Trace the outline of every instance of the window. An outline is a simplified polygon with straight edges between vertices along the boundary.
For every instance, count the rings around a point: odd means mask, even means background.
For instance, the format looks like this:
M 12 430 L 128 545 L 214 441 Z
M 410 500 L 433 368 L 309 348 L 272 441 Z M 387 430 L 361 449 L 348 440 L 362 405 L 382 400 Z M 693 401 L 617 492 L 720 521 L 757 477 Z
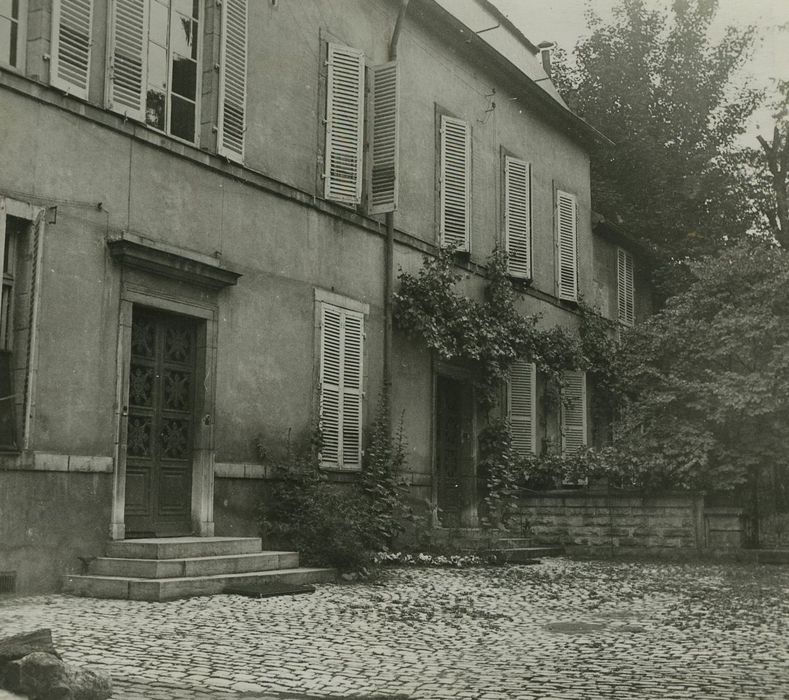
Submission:
M 322 467 L 356 470 L 361 469 L 361 448 L 362 426 L 364 318 L 362 313 L 321 302 L 320 307 L 320 424 L 322 440 L 320 462 Z
M 508 256 L 508 272 L 511 276 L 527 279 L 531 278 L 531 213 L 530 190 L 530 164 L 523 161 L 506 155 L 504 161 L 504 212 L 505 246 Z
M 53 7 L 52 37 L 50 71 L 50 84 L 82 99 L 88 98 L 91 47 L 92 15 L 92 0 L 54 0 Z
M 508 415 L 512 432 L 512 445 L 520 456 L 536 454 L 536 369 L 534 364 L 519 359 L 511 366 L 508 387 Z
M 558 251 L 558 298 L 562 300 L 578 301 L 577 243 L 577 225 L 576 196 L 557 189 L 556 194 L 557 247 Z
M 632 254 L 629 253 L 621 248 L 617 248 L 617 296 L 618 322 L 628 327 L 634 325 L 635 320 L 634 307 L 634 262 Z
M 17 68 L 22 68 L 25 44 L 23 35 L 25 11 L 24 4 L 26 0 L 0 0 L 0 65 L 5 65 Z
M 200 57 L 201 51 L 200 0 L 114 0 L 111 17 L 111 29 L 108 89 L 108 106 L 130 118 L 142 121 L 153 128 L 191 142 L 196 142 L 200 85 Z
M 561 408 L 561 427 L 562 453 L 572 453 L 586 446 L 586 372 L 572 371 L 564 371 L 563 376 L 563 382 Z
M 440 206 L 439 219 L 439 237 L 441 246 L 455 245 L 457 250 L 469 252 L 470 209 L 471 153 L 470 128 L 467 122 L 441 114 L 440 128 L 439 177 Z
M 396 61 L 370 68 L 370 112 L 372 116 L 370 128 L 370 160 L 368 189 L 370 213 L 375 214 L 394 211 L 397 207 L 399 180 L 399 125 L 398 121 L 399 103 L 399 73 Z

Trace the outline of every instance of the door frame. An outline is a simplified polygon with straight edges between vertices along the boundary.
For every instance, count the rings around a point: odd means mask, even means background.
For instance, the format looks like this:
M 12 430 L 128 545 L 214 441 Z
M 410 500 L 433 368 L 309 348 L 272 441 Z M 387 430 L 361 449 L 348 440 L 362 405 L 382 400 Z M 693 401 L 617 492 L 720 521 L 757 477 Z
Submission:
M 469 402 L 471 434 L 469 450 L 469 459 L 473 469 L 473 478 L 474 489 L 472 503 L 470 503 L 463 528 L 477 528 L 479 523 L 478 511 L 479 503 L 479 492 L 476 485 L 476 478 L 478 471 L 478 423 L 477 398 L 471 379 L 470 373 L 467 369 L 434 358 L 432 370 L 432 421 L 431 440 L 432 444 L 431 487 L 432 514 L 431 521 L 431 527 L 436 528 L 443 527 L 438 512 L 438 453 L 439 447 L 438 432 L 439 422 L 438 409 L 438 377 L 442 376 L 461 383 L 466 390 Z
M 196 337 L 194 417 L 191 508 L 191 529 L 195 536 L 214 536 L 213 504 L 214 492 L 214 469 L 215 457 L 214 430 L 218 321 L 218 305 L 155 294 L 148 289 L 124 282 L 121 289 L 116 363 L 117 373 L 115 416 L 114 462 L 112 516 L 109 536 L 115 541 L 125 537 L 125 512 L 127 413 L 129 390 L 129 369 L 131 358 L 131 337 L 133 308 L 135 304 L 164 312 L 182 315 L 203 322 L 197 324 Z

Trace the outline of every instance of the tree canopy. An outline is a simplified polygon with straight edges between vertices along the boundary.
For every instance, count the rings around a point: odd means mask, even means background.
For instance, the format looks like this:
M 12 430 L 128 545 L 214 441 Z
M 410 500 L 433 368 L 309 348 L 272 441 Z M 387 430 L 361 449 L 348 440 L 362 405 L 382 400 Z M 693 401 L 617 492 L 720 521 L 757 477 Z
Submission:
M 621 0 L 609 24 L 588 10 L 590 34 L 575 46 L 573 63 L 558 55 L 555 82 L 571 108 L 614 141 L 614 147 L 599 146 L 592 154 L 592 206 L 602 214 L 652 242 L 667 260 L 707 254 L 744 235 L 757 217 L 749 188 L 742 177 L 747 161 L 735 142 L 763 96 L 759 91 L 736 84 L 735 74 L 748 58 L 755 38 L 753 28 L 729 28 L 718 42 L 710 40 L 709 31 L 717 9 L 716 0 L 675 0 L 669 11 L 651 10 L 645 0 Z
M 625 396 L 616 442 L 619 457 L 637 472 L 636 482 L 704 489 L 732 489 L 748 481 L 766 466 L 782 465 L 785 469 L 789 444 L 789 251 L 760 242 L 746 242 L 728 249 L 718 255 L 690 264 L 695 280 L 685 292 L 670 299 L 663 310 L 626 333 L 618 361 L 618 373 Z

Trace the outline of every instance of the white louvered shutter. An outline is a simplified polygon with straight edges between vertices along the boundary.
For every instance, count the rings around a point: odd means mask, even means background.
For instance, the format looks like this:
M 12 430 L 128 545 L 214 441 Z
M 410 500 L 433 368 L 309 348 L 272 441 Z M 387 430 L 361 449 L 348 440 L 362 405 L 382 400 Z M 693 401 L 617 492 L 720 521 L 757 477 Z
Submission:
M 247 72 L 247 0 L 224 0 L 221 7 L 222 17 L 222 27 L 220 57 L 219 84 L 218 153 L 234 161 L 243 162 L 246 106 Z
M 561 417 L 562 453 L 572 453 L 586 445 L 586 372 L 572 371 L 567 371 L 563 373 L 564 384 L 562 394 Z
M 633 256 L 629 253 L 620 248 L 617 248 L 617 288 L 618 318 L 619 322 L 630 327 L 634 324 L 634 265 Z
M 518 454 L 524 456 L 536 453 L 536 368 L 534 364 L 519 359 L 512 366 L 510 370 L 508 401 L 508 411 L 512 432 L 512 444 Z
M 342 371 L 342 315 L 339 309 L 323 303 L 321 313 L 320 425 L 321 433 L 321 456 L 320 461 L 322 466 L 339 466 L 340 458 L 340 395 Z
M 397 207 L 399 176 L 399 75 L 397 63 L 391 62 L 370 69 L 371 84 L 370 139 L 371 165 L 369 169 L 369 212 L 375 214 L 394 211 Z
M 522 278 L 531 278 L 531 215 L 530 192 L 530 165 L 524 161 L 505 155 L 504 180 L 504 202 L 505 244 L 508 255 L 508 271 L 510 275 Z
M 457 250 L 469 251 L 470 186 L 470 129 L 468 123 L 442 114 L 440 129 L 440 218 L 439 229 L 441 246 L 456 244 Z
M 363 361 L 363 316 L 346 310 L 344 313 L 343 352 L 342 417 L 342 443 L 341 466 L 346 469 L 361 469 L 362 409 Z
M 148 0 L 113 0 L 110 11 L 109 66 L 107 95 L 109 108 L 129 118 L 144 122 L 146 101 L 146 68 L 148 25 Z
M 88 92 L 90 65 L 93 0 L 53 0 L 51 61 L 50 70 L 50 84 L 82 99 L 88 99 Z
M 557 190 L 557 236 L 558 258 L 558 299 L 577 301 L 578 297 L 577 252 L 577 238 L 576 199 L 574 195 Z
M 350 204 L 357 204 L 361 201 L 362 177 L 364 79 L 364 57 L 361 51 L 330 42 L 328 49 L 327 99 L 326 112 L 326 144 L 324 181 L 324 194 L 327 199 Z

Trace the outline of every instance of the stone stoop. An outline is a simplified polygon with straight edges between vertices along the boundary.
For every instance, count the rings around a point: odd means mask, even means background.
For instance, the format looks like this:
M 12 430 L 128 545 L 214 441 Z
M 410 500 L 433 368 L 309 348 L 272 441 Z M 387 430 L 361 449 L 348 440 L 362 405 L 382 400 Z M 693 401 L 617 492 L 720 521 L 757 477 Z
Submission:
M 527 538 L 500 538 L 492 548 L 484 550 L 484 554 L 496 558 L 496 560 L 511 563 L 525 563 L 541 558 L 560 556 L 564 555 L 564 549 L 561 545 L 547 546 L 536 546 Z
M 759 563 L 770 564 L 778 564 L 789 565 L 789 549 L 763 549 L 757 550 L 757 560 Z
M 139 538 L 110 542 L 106 548 L 106 555 L 90 562 L 87 575 L 65 575 L 63 592 L 81 596 L 150 601 L 165 601 L 189 597 L 222 593 L 226 587 L 254 586 L 258 587 L 332 582 L 336 580 L 336 571 L 332 569 L 299 567 L 299 552 L 263 551 L 260 538 L 212 537 Z

